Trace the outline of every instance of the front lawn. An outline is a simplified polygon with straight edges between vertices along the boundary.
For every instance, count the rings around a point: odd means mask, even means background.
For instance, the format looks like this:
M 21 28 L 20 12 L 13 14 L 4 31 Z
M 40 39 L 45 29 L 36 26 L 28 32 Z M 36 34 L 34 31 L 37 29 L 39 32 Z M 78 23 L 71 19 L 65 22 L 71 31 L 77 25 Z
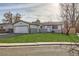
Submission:
M 68 36 L 63 34 L 59 34 L 47 33 L 42 33 L 38 34 L 32 34 L 18 35 L 6 38 L 1 39 L 3 38 L 0 39 L 0 43 L 19 43 L 32 42 L 75 42 L 73 41 L 78 42 L 79 42 L 79 37 L 76 35 L 70 35 Z

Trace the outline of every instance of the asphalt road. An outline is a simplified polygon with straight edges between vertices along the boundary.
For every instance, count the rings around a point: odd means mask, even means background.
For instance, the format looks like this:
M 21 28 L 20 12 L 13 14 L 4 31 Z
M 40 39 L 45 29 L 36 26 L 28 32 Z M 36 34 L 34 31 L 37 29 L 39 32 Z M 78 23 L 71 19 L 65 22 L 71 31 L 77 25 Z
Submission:
M 11 37 L 18 35 L 23 35 L 25 34 L 21 34 L 9 33 L 0 33 L 0 38 L 4 38 Z
M 68 51 L 69 51 L 69 47 L 71 46 L 61 45 L 63 46 L 59 45 L 43 45 L 39 46 L 23 46 L 9 47 L 0 47 L 0 56 L 69 56 L 70 55 Z

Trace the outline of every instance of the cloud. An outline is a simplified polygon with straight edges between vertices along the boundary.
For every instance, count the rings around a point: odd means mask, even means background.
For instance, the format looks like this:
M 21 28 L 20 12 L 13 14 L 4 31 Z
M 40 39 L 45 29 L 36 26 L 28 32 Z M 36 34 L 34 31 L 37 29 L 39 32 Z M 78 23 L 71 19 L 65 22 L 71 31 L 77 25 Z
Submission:
M 38 18 L 42 21 L 48 21 L 53 20 L 57 20 L 57 14 L 59 14 L 59 8 L 58 4 L 42 3 L 29 3 L 23 4 L 25 3 L 21 4 L 15 4 L 17 3 L 13 4 L 15 3 L 11 4 L 0 4 L 1 9 L 0 7 L 0 14 L 2 18 L 2 14 L 3 14 L 8 11 L 11 10 L 13 14 L 20 13 L 22 16 L 22 20 L 29 21 L 34 21 Z
M 27 14 L 27 18 L 28 16 L 31 20 L 32 19 L 38 18 L 42 21 L 48 21 L 53 20 L 57 20 L 57 17 L 59 13 L 59 9 L 58 6 L 57 6 L 53 4 L 41 4 L 40 6 L 34 7 L 29 10 L 33 9 L 31 10 L 34 10 L 26 13 L 25 18 Z M 31 17 L 29 17 L 29 16 L 30 16 Z M 34 17 L 35 17 L 36 18 L 34 18 Z

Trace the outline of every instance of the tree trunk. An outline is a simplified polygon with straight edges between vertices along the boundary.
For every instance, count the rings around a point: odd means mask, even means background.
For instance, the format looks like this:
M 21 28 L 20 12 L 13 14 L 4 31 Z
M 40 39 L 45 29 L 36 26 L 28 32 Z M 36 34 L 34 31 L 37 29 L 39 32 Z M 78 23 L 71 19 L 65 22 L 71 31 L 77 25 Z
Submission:
M 69 35 L 69 29 L 66 33 L 66 35 Z

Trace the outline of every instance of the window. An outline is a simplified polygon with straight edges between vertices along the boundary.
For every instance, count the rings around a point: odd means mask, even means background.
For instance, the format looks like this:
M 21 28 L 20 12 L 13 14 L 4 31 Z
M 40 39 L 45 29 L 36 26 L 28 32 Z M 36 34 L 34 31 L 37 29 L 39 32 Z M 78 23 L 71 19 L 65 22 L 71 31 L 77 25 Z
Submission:
M 52 27 L 53 29 L 57 29 L 59 27 L 57 25 L 53 25 Z

